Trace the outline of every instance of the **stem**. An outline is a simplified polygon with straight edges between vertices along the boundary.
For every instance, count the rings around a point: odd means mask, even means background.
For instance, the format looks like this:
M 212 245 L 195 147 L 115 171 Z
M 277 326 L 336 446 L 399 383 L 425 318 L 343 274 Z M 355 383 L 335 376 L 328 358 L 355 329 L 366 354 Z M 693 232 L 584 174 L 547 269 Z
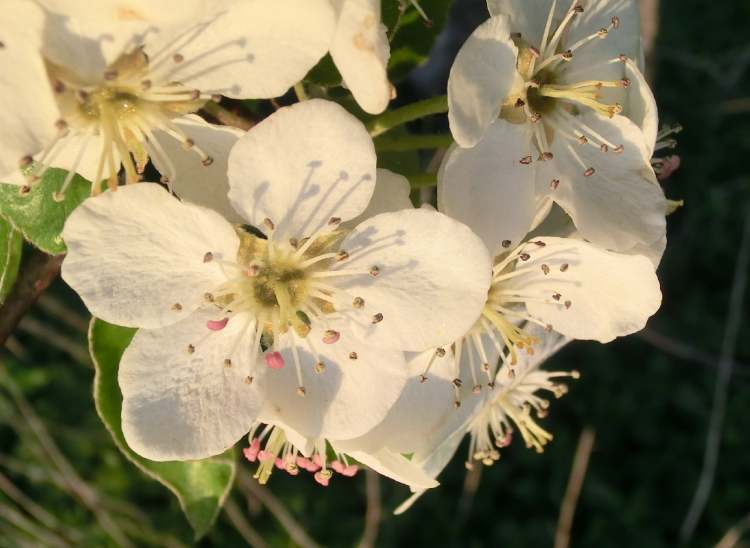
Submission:
M 412 190 L 433 187 L 437 185 L 437 175 L 434 173 L 415 173 L 411 174 L 404 174 L 409 180 Z
M 305 101 L 309 99 L 308 95 L 302 82 L 298 82 L 293 88 L 299 102 Z
M 453 137 L 449 134 L 418 134 L 416 135 L 382 136 L 374 140 L 376 151 L 380 152 L 403 151 L 444 148 L 449 147 L 453 142 Z
M 431 115 L 444 113 L 448 111 L 448 107 L 447 96 L 443 95 L 418 101 L 394 110 L 385 113 L 372 120 L 368 125 L 368 129 L 373 138 L 405 123 Z
M 31 256 L 20 272 L 14 288 L 6 300 L 5 304 L 0 309 L 0 346 L 4 345 L 6 341 L 26 312 L 59 274 L 64 255 L 51 256 L 35 249 Z
M 242 130 L 247 131 L 255 125 L 255 122 L 239 115 L 225 108 L 213 101 L 209 101 L 203 106 L 203 110 L 212 116 L 222 124 L 225 125 L 235 127 Z

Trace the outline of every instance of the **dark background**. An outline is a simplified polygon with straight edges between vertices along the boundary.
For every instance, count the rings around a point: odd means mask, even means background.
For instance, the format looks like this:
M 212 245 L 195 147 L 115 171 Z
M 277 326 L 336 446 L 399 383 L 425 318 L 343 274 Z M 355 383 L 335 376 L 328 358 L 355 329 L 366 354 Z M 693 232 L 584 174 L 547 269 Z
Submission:
M 723 343 L 732 306 L 740 315 L 736 345 L 727 345 L 727 358 L 734 362 L 726 400 L 725 420 L 718 430 L 720 453 L 705 511 L 688 546 L 712 546 L 750 513 L 750 355 L 749 298 L 742 302 L 730 296 L 734 276 L 747 278 L 747 269 L 736 271 L 746 223 L 750 222 L 750 124 L 750 42 L 747 34 L 750 6 L 747 1 L 660 0 L 658 34 L 648 67 L 663 122 L 680 122 L 686 129 L 679 137 L 680 170 L 664 184 L 669 198 L 685 200 L 685 207 L 669 217 L 669 244 L 659 271 L 664 297 L 663 306 L 643 333 L 604 346 L 586 342 L 573 343 L 550 362 L 557 368 L 578 368 L 582 374 L 565 397 L 552 403 L 550 416 L 542 422 L 556 437 L 543 454 L 532 453 L 517 442 L 505 451 L 500 462 L 468 478 L 463 463 L 464 447 L 441 477 L 442 486 L 430 492 L 402 517 L 389 515 L 408 491 L 387 480 L 380 480 L 382 522 L 379 529 L 378 546 L 552 546 L 562 500 L 581 430 L 591 428 L 597 436 L 572 526 L 571 546 L 675 546 L 700 476 Z M 17 546 L 3 533 L 19 527 L 17 496 L 25 496 L 48 512 L 57 528 L 75 533 L 83 546 L 113 545 L 89 507 L 79 501 L 90 492 L 97 494 L 101 510 L 118 515 L 137 545 L 190 544 L 191 532 L 171 494 L 139 472 L 121 456 L 96 415 L 91 397 L 93 370 L 87 361 L 85 312 L 72 292 L 58 281 L 26 318 L 4 358 L 4 387 L 0 392 L 0 546 Z M 364 473 L 349 481 L 336 480 L 324 491 L 307 476 L 295 478 L 274 473 L 270 490 L 312 538 L 322 545 L 347 546 L 358 543 L 365 523 L 366 489 Z M 486 17 L 482 1 L 457 0 L 429 63 L 399 85 L 399 103 L 444 92 L 450 61 L 467 34 Z M 82 482 L 73 485 L 52 472 L 10 392 L 10 384 L 17 386 Z M 236 488 L 231 497 L 234 507 L 269 546 L 294 546 L 287 528 L 256 497 Z M 237 523 L 223 513 L 201 546 L 243 545 Z M 45 545 L 45 540 L 30 535 L 30 545 Z M 250 475 L 250 468 L 242 464 L 240 474 Z M 40 524 L 47 518 L 36 516 L 30 522 Z M 429 14 L 430 1 L 421 2 Z

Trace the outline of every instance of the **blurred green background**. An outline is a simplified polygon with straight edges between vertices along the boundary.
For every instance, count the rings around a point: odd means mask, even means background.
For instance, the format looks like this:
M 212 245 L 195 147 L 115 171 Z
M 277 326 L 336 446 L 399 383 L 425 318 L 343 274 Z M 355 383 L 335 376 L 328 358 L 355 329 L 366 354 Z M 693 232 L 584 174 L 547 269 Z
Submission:
M 390 513 L 408 494 L 406 489 L 384 479 L 368 485 L 364 473 L 351 480 L 339 479 L 323 490 L 308 476 L 274 475 L 266 492 L 239 480 L 226 508 L 200 546 L 241 546 L 249 539 L 260 546 L 293 546 L 303 541 L 299 531 L 322 546 L 357 545 L 363 533 L 368 494 L 379 497 L 380 523 L 377 538 L 378 546 L 551 546 L 565 489 L 581 431 L 588 427 L 597 434 L 571 531 L 571 546 L 679 546 L 680 530 L 700 477 L 723 340 L 730 313 L 730 291 L 736 271 L 744 227 L 750 220 L 750 40 L 747 33 L 750 5 L 747 1 L 662 0 L 645 4 L 658 6 L 658 19 L 649 15 L 648 24 L 659 25 L 648 67 L 663 122 L 680 122 L 686 130 L 678 136 L 682 168 L 664 184 L 669 198 L 685 199 L 685 207 L 669 217 L 669 244 L 659 271 L 665 302 L 644 333 L 605 345 L 575 342 L 551 361 L 556 368 L 578 368 L 583 374 L 564 399 L 555 402 L 544 424 L 556 437 L 541 456 L 514 442 L 498 464 L 468 476 L 463 464 L 464 447 L 441 477 L 442 485 L 426 495 L 405 515 L 394 517 Z M 91 396 L 93 373 L 86 346 L 87 317 L 75 294 L 58 280 L 26 317 L 3 354 L 0 369 L 0 546 L 114 546 L 117 529 L 136 546 L 175 546 L 192 544 L 192 533 L 174 497 L 159 484 L 147 478 L 120 454 L 95 412 Z M 735 348 L 728 348 L 733 367 L 727 394 L 725 420 L 718 431 L 720 452 L 706 509 L 688 546 L 712 546 L 750 515 L 750 329 L 750 299 L 734 304 L 742 315 Z M 451 56 L 469 31 L 485 17 L 481 1 L 456 0 L 446 30 L 435 47 L 429 65 L 399 82 L 399 104 L 442 92 Z M 437 28 L 414 31 L 429 34 L 439 30 L 446 1 L 421 1 L 422 6 L 435 20 Z M 410 131 L 434 130 L 441 122 L 413 126 Z M 252 469 L 242 462 L 237 474 L 247 479 Z M 397 0 L 384 0 L 384 10 L 390 13 Z

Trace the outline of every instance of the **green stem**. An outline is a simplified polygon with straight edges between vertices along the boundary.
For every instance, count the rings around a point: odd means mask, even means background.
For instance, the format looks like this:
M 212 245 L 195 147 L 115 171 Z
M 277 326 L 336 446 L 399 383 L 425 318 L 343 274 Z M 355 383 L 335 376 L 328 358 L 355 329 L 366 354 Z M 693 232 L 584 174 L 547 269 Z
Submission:
M 411 121 L 431 115 L 444 113 L 448 111 L 448 107 L 447 96 L 443 95 L 415 102 L 394 110 L 384 113 L 373 120 L 368 125 L 368 129 L 372 138 L 380 135 L 396 127 Z
M 406 151 L 428 149 L 446 148 L 453 144 L 453 137 L 449 134 L 414 134 L 416 135 L 381 136 L 374 140 L 376 151 L 381 152 Z
M 437 185 L 437 173 L 414 173 L 404 175 L 408 178 L 412 190 L 424 188 L 432 187 Z

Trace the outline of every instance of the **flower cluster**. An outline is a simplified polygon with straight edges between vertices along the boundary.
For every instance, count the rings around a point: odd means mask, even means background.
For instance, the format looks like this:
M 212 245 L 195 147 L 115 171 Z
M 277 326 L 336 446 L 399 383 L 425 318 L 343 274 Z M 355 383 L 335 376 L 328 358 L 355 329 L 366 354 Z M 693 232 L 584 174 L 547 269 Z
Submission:
M 68 217 L 62 236 L 68 248 L 61 274 L 97 318 L 139 329 L 121 359 L 122 428 L 129 447 L 145 458 L 160 461 L 199 459 L 220 454 L 247 436 L 244 457 L 257 465 L 255 477 L 264 484 L 276 468 L 295 476 L 306 470 L 324 487 L 334 475 L 353 476 L 361 464 L 409 486 L 415 493 L 399 510 L 404 511 L 436 478 L 468 434 L 467 467 L 493 464 L 515 436 L 538 452 L 553 438 L 538 422 L 549 410 L 548 394 L 559 398 L 577 372 L 542 370 L 543 362 L 572 339 L 606 342 L 640 330 L 661 305 L 656 269 L 666 244 L 665 217 L 669 206 L 656 177 L 677 169 L 672 158 L 651 161 L 659 139 L 656 104 L 642 73 L 636 0 L 488 0 L 490 18 L 476 29 L 459 51 L 448 82 L 449 123 L 455 143 L 444 155 L 437 179 L 437 208 L 412 206 L 408 179 L 377 166 L 375 146 L 363 123 L 337 103 L 321 97 L 279 108 L 248 131 L 209 123 L 197 114 L 222 98 L 255 99 L 283 96 L 328 52 L 362 111 L 382 113 L 394 94 L 386 72 L 390 49 L 377 0 L 119 1 L 80 2 L 9 0 L 0 38 L 0 93 L 6 100 L 0 144 L 0 178 L 28 194 L 51 166 L 70 171 L 53 200 L 62 200 L 76 172 L 92 182 L 92 195 Z

